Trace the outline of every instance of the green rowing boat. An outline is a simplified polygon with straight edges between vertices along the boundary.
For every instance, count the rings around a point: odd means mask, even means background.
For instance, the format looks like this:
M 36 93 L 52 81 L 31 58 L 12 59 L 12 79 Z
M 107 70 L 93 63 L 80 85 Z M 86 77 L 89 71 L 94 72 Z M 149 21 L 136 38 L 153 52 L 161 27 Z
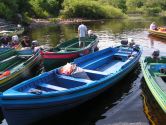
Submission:
M 44 61 L 44 67 L 46 71 L 48 71 L 60 66 L 64 65 L 68 62 L 70 62 L 77 58 L 81 56 L 88 55 L 86 54 L 92 53 L 98 49 L 97 47 L 99 40 L 97 36 L 95 34 L 94 36 L 88 37 L 84 43 L 85 43 L 85 46 L 83 47 L 79 47 L 79 40 L 78 38 L 74 38 L 72 39 L 59 44 L 54 48 L 49 49 L 51 50 L 44 51 L 41 53 Z
M 148 57 L 142 58 L 141 62 L 141 66 L 146 83 L 149 89 L 163 111 L 166 113 L 166 57 L 164 56 L 161 57 L 157 59 L 150 57 Z
M 30 49 L 28 50 L 14 51 L 11 56 L 5 59 L 0 61 L 0 91 L 3 91 L 14 85 L 22 80 L 26 78 L 29 78 L 29 75 L 33 74 L 37 71 L 36 68 L 39 68 L 41 65 L 42 57 L 41 59 L 40 51 L 38 51 L 35 53 L 32 52 L 34 51 Z

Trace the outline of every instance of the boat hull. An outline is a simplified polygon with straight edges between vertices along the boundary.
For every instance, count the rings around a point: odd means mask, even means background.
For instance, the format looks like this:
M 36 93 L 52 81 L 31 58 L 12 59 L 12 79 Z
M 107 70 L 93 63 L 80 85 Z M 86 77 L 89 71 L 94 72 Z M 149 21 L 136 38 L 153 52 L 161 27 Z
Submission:
M 0 61 L 5 59 L 15 54 L 16 52 L 17 51 L 13 48 L 0 48 Z
M 141 67 L 144 77 L 144 78 L 149 89 L 152 94 L 159 105 L 164 112 L 166 113 L 166 91 L 163 91 L 163 90 L 165 86 L 161 86 L 163 87 L 161 88 L 160 84 L 162 83 L 157 83 L 155 79 L 156 76 L 152 76 L 148 69 L 148 68 L 150 64 L 151 63 L 155 64 L 155 62 L 156 61 L 151 62 L 147 62 L 149 63 L 148 65 L 146 61 L 145 63 L 146 58 L 142 58 L 141 63 Z M 158 62 L 156 64 L 161 64 L 159 63 L 163 64 L 161 63 L 165 64 L 166 62 L 166 58 L 164 63 L 164 61 Z M 165 83 L 163 84 L 165 85 Z
M 72 62 L 74 59 L 79 57 L 90 53 L 93 52 L 92 49 L 93 48 L 88 48 L 90 49 L 87 49 L 83 51 L 73 53 L 59 54 L 54 53 L 52 54 L 48 54 L 48 53 L 43 56 L 44 60 L 44 64 L 43 62 L 46 71 L 48 71 L 60 66 L 64 65 L 68 62 Z
M 157 37 L 161 38 L 166 39 L 166 32 L 162 32 L 154 30 L 148 30 L 149 34 L 150 34 Z
M 20 82 L 23 80 L 30 78 L 31 75 L 35 75 L 35 72 L 36 74 L 38 70 L 36 69 L 39 68 L 42 66 L 42 58 L 39 52 L 34 55 L 28 60 L 27 61 L 25 66 L 21 68 L 20 68 L 14 73 L 13 73 L 10 75 L 2 79 L 0 79 L 0 91 L 2 92 L 7 89 Z
M 87 44 L 87 46 L 83 48 L 81 48 L 74 46 L 76 50 L 70 51 L 69 50 L 62 52 L 52 52 L 54 51 L 50 52 L 51 51 L 44 52 L 44 50 L 41 54 L 44 60 L 43 64 L 44 64 L 45 71 L 48 71 L 58 67 L 64 65 L 68 62 L 72 62 L 74 59 L 88 54 L 98 50 L 97 43 L 98 45 L 98 41 L 99 43 L 97 36 L 96 39 L 94 39 L 91 43 Z M 58 48 L 67 48 L 71 50 L 72 48 L 69 47 L 69 48 L 66 46 L 72 46 L 69 44 L 70 45 L 66 44 L 68 45 L 63 44 L 65 45 L 58 45 Z M 74 40 L 75 41 L 77 41 L 73 44 L 78 43 L 78 39 L 74 39 L 72 42 L 72 39 L 71 42 L 72 44 Z
M 53 94 L 45 96 L 46 95 L 39 95 L 34 98 L 25 99 L 20 97 L 17 101 L 17 98 L 10 98 L 10 101 L 4 102 L 6 101 L 2 101 L 2 108 L 4 115 L 7 120 L 8 124 L 13 125 L 27 125 L 32 123 L 38 120 L 45 118 L 54 114 L 58 114 L 62 112 L 72 108 L 89 100 L 103 92 L 108 89 L 119 81 L 124 77 L 138 64 L 141 55 L 141 51 L 138 56 L 131 62 L 127 65 L 119 72 L 116 75 L 112 76 L 111 75 L 102 79 L 102 80 L 97 81 L 93 84 L 81 88 L 72 92 L 62 93 L 63 97 L 57 94 Z

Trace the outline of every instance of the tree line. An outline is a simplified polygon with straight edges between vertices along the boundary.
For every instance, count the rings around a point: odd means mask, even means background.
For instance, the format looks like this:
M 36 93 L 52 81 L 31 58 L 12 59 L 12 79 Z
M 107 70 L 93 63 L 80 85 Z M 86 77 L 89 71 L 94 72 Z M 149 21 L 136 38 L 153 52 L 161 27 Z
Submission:
M 33 18 L 47 18 L 45 19 L 52 18 L 77 18 L 96 19 L 104 19 L 119 18 L 123 18 L 127 16 L 129 14 L 138 14 L 154 16 L 158 15 L 162 16 L 166 16 L 166 0 L 0 0 L 0 18 L 4 18 L 10 20 L 16 21 L 21 20 L 24 22 L 28 22 L 29 21 Z

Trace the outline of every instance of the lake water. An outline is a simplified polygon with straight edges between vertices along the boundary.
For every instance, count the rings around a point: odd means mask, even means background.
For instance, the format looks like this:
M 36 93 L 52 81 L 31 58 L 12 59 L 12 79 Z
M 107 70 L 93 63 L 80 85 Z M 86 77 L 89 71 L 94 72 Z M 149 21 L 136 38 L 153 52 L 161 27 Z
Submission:
M 148 89 L 146 85 L 141 71 L 140 64 L 138 64 L 136 68 L 121 81 L 115 86 L 111 88 L 107 91 L 95 98 L 75 108 L 57 116 L 53 116 L 50 118 L 44 119 L 33 125 L 147 125 L 151 124 L 156 125 L 165 125 L 166 118 L 166 114 L 164 114 L 156 102 Z M 165 19 L 161 18 L 150 18 L 134 17 L 130 17 L 130 19 L 118 20 L 109 20 L 83 23 L 90 29 L 94 31 L 94 33 L 98 35 L 100 41 L 98 45 L 100 50 L 105 48 L 119 44 L 122 39 L 133 38 L 136 44 L 140 44 L 143 48 L 143 52 L 142 56 L 151 55 L 154 50 L 159 49 L 162 55 L 166 55 L 166 40 L 154 37 L 149 35 L 147 31 L 151 22 L 155 21 L 160 26 L 166 25 Z M 77 28 L 79 24 L 66 24 L 62 25 L 41 26 L 36 28 L 29 29 L 28 34 L 33 40 L 37 40 L 45 47 L 52 47 L 56 46 L 60 42 L 70 39 L 77 36 Z M 1 116 L 2 125 L 7 125 L 5 119 Z

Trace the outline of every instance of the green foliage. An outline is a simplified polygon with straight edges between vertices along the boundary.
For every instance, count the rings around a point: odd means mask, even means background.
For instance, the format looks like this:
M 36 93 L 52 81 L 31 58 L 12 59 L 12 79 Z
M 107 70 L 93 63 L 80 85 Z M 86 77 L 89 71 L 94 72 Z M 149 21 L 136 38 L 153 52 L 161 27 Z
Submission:
M 115 8 L 114 7 L 107 4 L 102 4 L 99 2 L 95 1 L 91 0 L 93 1 L 81 0 L 65 0 L 63 5 L 64 7 L 64 11 L 63 9 L 62 14 L 64 17 L 71 18 L 84 18 L 93 19 L 110 18 L 121 18 L 125 15 L 120 11 L 122 10 Z
M 143 6 L 144 5 L 144 1 L 146 0 L 127 0 L 126 3 L 127 7 L 132 8 L 139 8 Z
M 17 14 L 17 7 L 16 0 L 11 0 L 13 1 L 7 0 L 0 0 L 0 17 L 3 17 L 7 19 L 12 19 L 14 16 L 16 12 Z
M 41 7 L 42 5 L 43 0 L 29 0 L 29 2 L 32 7 L 33 8 L 31 8 L 34 13 L 36 17 L 41 17 L 39 18 L 43 17 L 47 17 L 48 15 L 48 13 Z
M 144 1 L 146 0 L 127 0 L 126 3 L 127 9 L 127 13 L 129 13 L 136 14 L 134 13 L 139 14 L 143 14 L 145 10 L 141 8 L 144 6 Z
M 146 15 L 147 15 L 153 16 L 154 14 L 154 16 L 159 14 L 162 10 L 161 6 L 163 2 L 163 0 L 146 0 L 143 7 L 144 10 Z
M 166 17 L 166 11 L 161 11 L 159 14 L 160 16 L 165 17 Z
M 62 4 L 63 0 L 29 0 L 29 2 L 32 7 L 32 11 L 34 12 L 35 16 L 42 18 L 40 17 L 48 17 L 52 15 L 52 16 L 56 16 L 58 15 L 61 8 L 61 2 Z
M 154 16 L 158 14 L 162 11 L 160 7 L 156 7 L 150 8 L 152 7 L 146 7 L 145 9 L 144 7 L 145 13 L 146 15 L 150 15 L 153 16 L 154 14 Z
M 18 20 L 18 15 L 22 15 L 23 22 L 28 22 L 33 18 L 48 18 L 53 21 L 54 21 L 54 19 L 58 17 L 75 18 L 81 18 L 96 19 L 107 18 L 105 19 L 112 18 L 121 18 L 125 17 L 125 13 L 136 13 L 150 15 L 154 15 L 158 14 L 164 16 L 166 16 L 165 11 L 166 13 L 166 0 L 0 0 L 0 16 L 1 18 L 5 18 L 11 20 Z
M 109 0 L 109 3 L 115 7 L 118 8 L 120 8 L 122 11 L 123 12 L 125 13 L 127 11 L 126 0 Z

